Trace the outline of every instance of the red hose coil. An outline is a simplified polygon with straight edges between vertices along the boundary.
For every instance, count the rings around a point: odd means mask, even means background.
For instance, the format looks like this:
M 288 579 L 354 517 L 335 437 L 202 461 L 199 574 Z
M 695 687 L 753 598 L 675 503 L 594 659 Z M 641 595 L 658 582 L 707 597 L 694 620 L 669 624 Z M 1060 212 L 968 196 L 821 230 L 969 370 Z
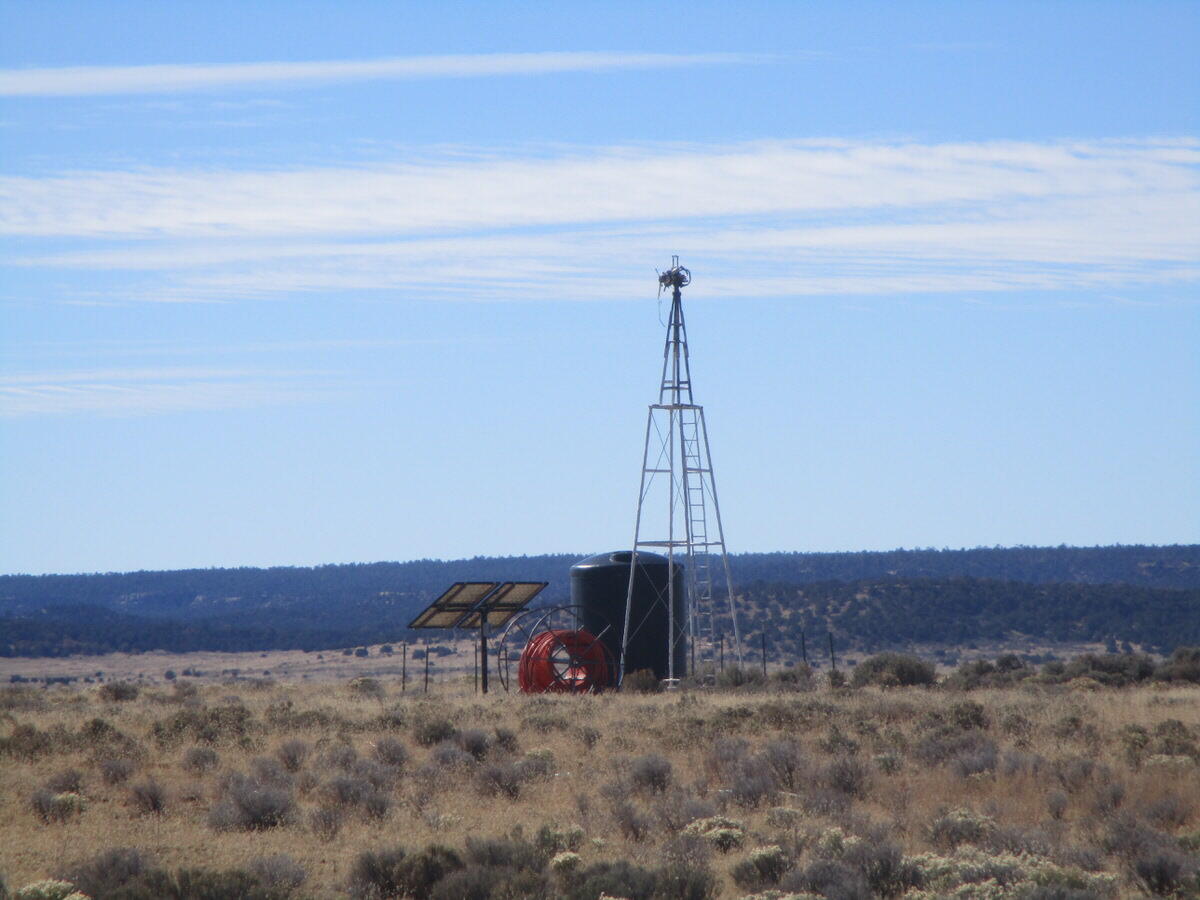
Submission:
M 518 681 L 520 692 L 527 693 L 563 692 L 578 693 L 599 690 L 609 686 L 611 682 L 611 671 L 606 650 L 602 642 L 585 629 L 573 630 L 551 630 L 535 635 L 522 651 L 518 666 Z

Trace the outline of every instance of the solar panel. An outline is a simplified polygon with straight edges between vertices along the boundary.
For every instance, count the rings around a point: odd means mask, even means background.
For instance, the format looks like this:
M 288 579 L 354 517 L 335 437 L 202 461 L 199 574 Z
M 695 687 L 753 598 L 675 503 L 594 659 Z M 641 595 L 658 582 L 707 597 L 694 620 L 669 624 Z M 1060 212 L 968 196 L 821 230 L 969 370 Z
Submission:
M 426 628 L 454 628 L 462 618 L 473 610 L 483 598 L 487 596 L 499 585 L 495 582 L 456 582 L 436 600 L 410 623 L 408 627 L 413 629 Z
M 459 627 L 467 629 L 480 627 L 480 618 L 485 617 L 488 625 L 494 627 L 502 626 L 524 609 L 529 602 L 547 586 L 549 582 L 505 582 L 493 593 L 486 596 L 480 604 L 459 622 Z

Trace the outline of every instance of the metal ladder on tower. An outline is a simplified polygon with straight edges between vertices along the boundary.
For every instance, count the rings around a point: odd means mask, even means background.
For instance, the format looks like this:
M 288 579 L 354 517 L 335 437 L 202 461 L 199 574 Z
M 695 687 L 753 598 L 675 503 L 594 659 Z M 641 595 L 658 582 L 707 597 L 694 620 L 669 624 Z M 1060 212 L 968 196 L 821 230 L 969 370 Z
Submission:
M 713 586 L 706 497 L 706 477 L 711 478 L 711 471 L 702 453 L 701 411 L 693 407 L 680 410 L 681 457 L 688 533 L 688 555 L 687 576 L 689 583 L 689 629 L 693 644 L 693 658 L 698 658 L 701 672 L 714 661 L 715 630 L 713 619 Z

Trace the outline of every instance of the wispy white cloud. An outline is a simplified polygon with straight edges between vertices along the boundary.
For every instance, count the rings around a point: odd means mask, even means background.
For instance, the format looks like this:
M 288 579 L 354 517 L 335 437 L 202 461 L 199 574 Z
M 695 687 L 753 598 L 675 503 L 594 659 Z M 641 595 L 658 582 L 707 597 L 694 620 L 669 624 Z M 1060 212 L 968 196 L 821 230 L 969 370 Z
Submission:
M 509 158 L 473 158 L 461 152 L 397 165 L 262 172 L 98 172 L 0 180 L 0 234 L 102 240 L 102 247 L 24 256 L 15 263 L 46 268 L 142 272 L 140 283 L 123 295 L 149 301 L 231 300 L 321 292 L 372 291 L 451 299 L 596 298 L 644 295 L 646 263 L 679 252 L 704 263 L 692 295 L 724 296 L 995 291 L 1195 282 L 1200 264 L 1200 140 L 1187 139 L 939 144 L 827 141 L 767 142 L 720 147 L 656 146 Z
M 140 237 L 243 237 L 414 234 L 472 230 L 838 211 L 876 212 L 884 215 L 958 206 L 956 219 L 969 219 L 986 204 L 1075 199 L 1110 202 L 1114 199 L 1195 204 L 1200 193 L 1200 142 L 912 144 L 826 144 L 779 142 L 712 148 L 651 148 L 617 149 L 555 157 L 276 171 L 115 171 L 0 179 L 0 234 L 33 236 Z
M 733 53 L 673 54 L 580 51 L 402 57 L 367 60 L 343 60 L 292 62 L 257 62 L 234 64 L 176 64 L 125 66 L 87 66 L 56 68 L 0 70 L 0 96 L 71 96 L 146 93 L 169 93 L 218 88 L 282 86 L 358 81 L 511 76 L 632 69 L 669 68 L 705 65 L 761 62 L 762 55 Z
M 120 416 L 160 414 L 170 412 L 225 410 L 302 403 L 327 399 L 333 393 L 330 388 L 311 379 L 313 373 L 189 367 L 170 368 L 133 368 L 0 375 L 0 417 L 85 413 Z

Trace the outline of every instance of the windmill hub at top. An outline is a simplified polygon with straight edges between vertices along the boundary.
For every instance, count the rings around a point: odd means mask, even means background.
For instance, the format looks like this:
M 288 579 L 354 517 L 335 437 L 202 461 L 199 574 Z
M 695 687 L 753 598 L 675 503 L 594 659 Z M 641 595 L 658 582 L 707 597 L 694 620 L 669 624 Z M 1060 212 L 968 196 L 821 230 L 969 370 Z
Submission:
M 591 557 L 571 567 L 571 603 L 552 607 L 524 608 L 547 585 L 543 582 L 457 583 L 409 626 L 478 629 L 486 692 L 488 626 L 504 630 L 494 643 L 497 672 L 505 690 L 512 684 L 524 692 L 591 692 L 620 685 L 628 674 L 645 671 L 673 688 L 689 673 L 699 684 L 713 681 L 727 646 L 737 663 L 741 662 L 740 632 L 703 407 L 694 400 L 681 289 L 691 284 L 691 274 L 675 256 L 670 269 L 658 275 L 659 292 L 669 290 L 671 298 L 658 398 L 648 411 L 632 548 Z

